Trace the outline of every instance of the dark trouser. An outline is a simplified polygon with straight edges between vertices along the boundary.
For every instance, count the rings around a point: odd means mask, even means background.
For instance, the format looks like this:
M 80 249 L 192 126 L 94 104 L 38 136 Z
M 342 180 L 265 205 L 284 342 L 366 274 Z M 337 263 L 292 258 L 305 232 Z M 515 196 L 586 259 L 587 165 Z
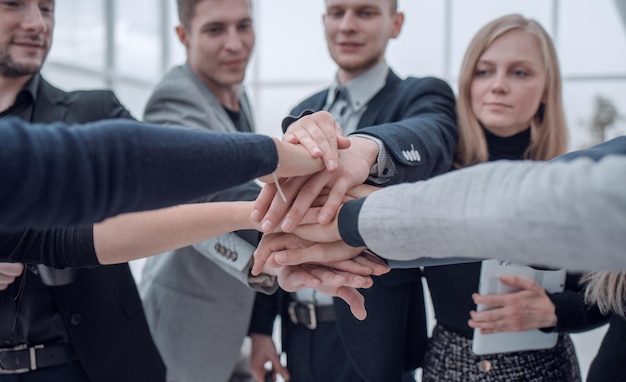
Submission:
M 335 321 L 327 322 L 318 322 L 316 330 L 311 330 L 300 324 L 295 324 L 285 319 L 286 330 L 285 349 L 287 357 L 287 366 L 291 376 L 290 382 L 365 382 L 352 365 L 345 350 Z M 401 382 L 415 382 L 412 373 L 405 373 Z
M 21 374 L 4 375 L 0 375 L 0 382 L 90 382 L 89 378 L 85 372 L 80 362 L 75 361 L 67 365 L 64 365 L 48 367 Z

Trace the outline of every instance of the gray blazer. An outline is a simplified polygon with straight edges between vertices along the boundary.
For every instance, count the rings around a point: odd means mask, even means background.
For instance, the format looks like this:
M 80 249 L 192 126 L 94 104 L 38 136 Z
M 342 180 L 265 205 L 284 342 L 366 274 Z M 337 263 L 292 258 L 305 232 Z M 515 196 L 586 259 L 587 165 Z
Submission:
M 233 234 L 199 244 L 202 251 L 187 247 L 147 259 L 143 272 L 140 289 L 149 325 L 167 368 L 168 379 L 183 382 L 203 381 L 210 377 L 214 381 L 227 381 L 232 373 L 240 354 L 242 342 L 246 336 L 254 298 L 254 291 L 247 286 L 248 261 L 254 247 L 239 236 Z M 237 132 L 236 128 L 220 103 L 187 64 L 171 69 L 157 86 L 147 104 L 143 119 L 148 122 L 224 132 Z M 245 200 L 254 200 L 260 188 L 253 181 L 245 185 L 207 197 L 204 201 Z M 242 89 L 239 99 L 242 109 L 254 130 L 252 114 L 246 94 Z M 225 257 L 228 252 L 216 250 L 216 243 L 221 243 L 225 247 L 239 254 L 236 259 L 232 256 Z

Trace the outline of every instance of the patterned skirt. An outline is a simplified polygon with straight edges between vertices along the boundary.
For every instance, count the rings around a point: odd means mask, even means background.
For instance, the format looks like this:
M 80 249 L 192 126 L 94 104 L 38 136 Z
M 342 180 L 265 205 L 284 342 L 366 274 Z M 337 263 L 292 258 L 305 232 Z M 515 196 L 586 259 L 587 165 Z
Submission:
M 494 381 L 555 382 L 581 382 L 581 377 L 574 346 L 567 334 L 560 334 L 557 344 L 554 348 L 541 350 L 482 355 L 475 355 L 472 351 L 472 341 L 438 325 L 435 328 L 425 356 L 422 382 L 441 381 L 459 382 L 472 381 L 490 382 Z

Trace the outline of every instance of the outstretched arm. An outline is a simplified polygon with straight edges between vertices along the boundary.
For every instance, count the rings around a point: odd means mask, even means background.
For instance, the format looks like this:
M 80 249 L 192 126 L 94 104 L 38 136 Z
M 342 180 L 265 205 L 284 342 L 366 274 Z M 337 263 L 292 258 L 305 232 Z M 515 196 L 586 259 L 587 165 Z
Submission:
M 188 201 L 276 171 L 278 176 L 293 176 L 310 174 L 323 168 L 320 158 L 315 160 L 303 147 L 272 140 L 268 137 L 251 134 L 221 134 L 160 127 L 127 120 L 109 120 L 71 127 L 62 124 L 44 125 L 30 125 L 18 119 L 3 119 L 0 131 L 0 173 L 2 177 L 0 184 L 0 232 L 15 232 L 27 227 L 45 229 L 50 227 L 92 223 L 120 213 L 159 208 Z
M 378 255 L 393 260 L 411 260 L 422 257 L 456 257 L 497 258 L 530 264 L 542 264 L 576 270 L 626 268 L 626 259 L 623 255 L 623 249 L 626 245 L 626 193 L 626 156 L 606 157 L 597 163 L 586 159 L 579 159 L 568 163 L 558 162 L 498 162 L 474 166 L 419 183 L 394 186 L 375 192 L 362 201 L 348 201 L 340 211 L 338 222 L 343 239 L 353 245 L 365 245 Z
M 124 262 L 153 255 L 189 245 L 213 237 L 229 232 L 242 229 L 255 229 L 256 225 L 249 217 L 253 202 L 223 202 L 221 203 L 201 203 L 181 205 L 163 209 L 119 215 L 94 225 L 94 245 L 98 259 L 101 264 L 108 264 Z

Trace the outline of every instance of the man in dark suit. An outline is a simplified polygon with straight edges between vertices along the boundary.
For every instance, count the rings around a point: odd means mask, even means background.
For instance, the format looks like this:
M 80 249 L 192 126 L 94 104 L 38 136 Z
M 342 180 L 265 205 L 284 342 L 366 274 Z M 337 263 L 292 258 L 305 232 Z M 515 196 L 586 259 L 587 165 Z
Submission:
M 305 110 L 327 110 L 335 117 L 353 144 L 340 157 L 339 170 L 330 175 L 315 175 L 301 188 L 302 192 L 342 183 L 350 187 L 366 181 L 381 186 L 424 179 L 450 170 L 456 139 L 454 96 L 447 83 L 434 78 L 409 78 L 402 80 L 385 63 L 385 50 L 389 39 L 397 37 L 403 24 L 403 14 L 398 12 L 396 1 L 362 0 L 356 1 L 326 0 L 326 12 L 323 17 L 329 51 L 338 68 L 336 77 L 330 88 L 316 94 L 305 100 L 292 111 L 296 116 Z M 283 348 L 287 356 L 287 365 L 293 381 L 351 381 L 386 382 L 414 380 L 412 373 L 420 364 L 427 336 L 420 269 L 394 271 L 376 279 L 373 287 L 362 292 L 367 302 L 368 317 L 363 321 L 357 321 L 343 302 L 315 292 L 280 293 L 277 297 L 258 296 L 251 322 L 254 368 L 269 360 L 276 364 L 277 358 L 269 336 L 275 315 L 281 313 L 283 329 Z M 290 220 L 297 223 L 299 217 L 292 208 L 281 225 Z M 268 226 L 272 227 L 278 219 L 270 212 Z M 300 136 L 290 129 L 286 132 Z
M 165 381 L 165 372 L 163 364 L 150 335 L 133 277 L 127 264 L 89 269 L 56 269 L 43 266 L 26 266 L 2 263 L 0 267 L 0 278 L 5 273 L 21 275 L 0 292 L 0 381 L 141 381 Z M 38 74 L 50 48 L 54 23 L 54 1 L 36 0 L 0 3 L 0 117 L 16 116 L 30 122 L 55 122 L 79 123 L 112 118 L 133 118 L 110 91 L 81 91 L 67 93 L 53 87 Z M 0 252 L 18 251 L 77 252 L 93 246 L 93 226 L 78 227 L 40 231 L 28 229 L 18 233 L 0 235 Z

